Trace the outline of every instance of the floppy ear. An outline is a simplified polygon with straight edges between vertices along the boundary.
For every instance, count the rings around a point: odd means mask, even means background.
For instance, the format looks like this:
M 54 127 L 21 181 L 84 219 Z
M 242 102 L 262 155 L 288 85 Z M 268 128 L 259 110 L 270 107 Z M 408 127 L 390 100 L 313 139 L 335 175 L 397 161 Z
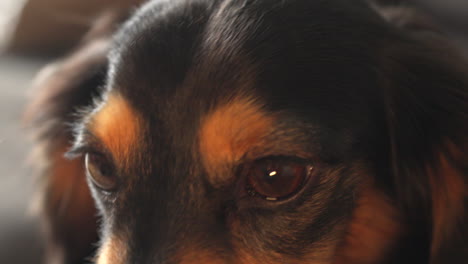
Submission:
M 385 9 L 382 14 L 397 27 L 393 36 L 384 47 L 382 80 L 385 85 L 384 95 L 391 152 L 391 163 L 395 194 L 408 220 L 410 232 L 427 243 L 424 247 L 430 264 L 455 263 L 464 263 L 468 258 L 468 143 L 468 64 L 464 58 L 428 20 L 408 9 Z
M 93 96 L 99 95 L 99 89 L 105 78 L 107 63 L 107 54 L 110 44 L 110 37 L 118 21 L 122 20 L 127 15 L 125 10 L 112 10 L 100 17 L 78 48 L 71 54 L 63 59 L 48 66 L 39 73 L 36 79 L 25 116 L 26 123 L 33 136 L 35 145 L 33 152 L 34 164 L 41 180 L 40 201 L 40 210 L 44 220 L 43 224 L 46 235 L 46 263 L 83 263 L 85 257 L 89 256 L 93 250 L 93 243 L 97 241 L 96 212 L 85 178 L 82 159 L 68 160 L 63 157 L 64 153 L 69 149 L 72 139 L 72 130 L 70 126 L 78 118 L 77 110 L 92 104 Z

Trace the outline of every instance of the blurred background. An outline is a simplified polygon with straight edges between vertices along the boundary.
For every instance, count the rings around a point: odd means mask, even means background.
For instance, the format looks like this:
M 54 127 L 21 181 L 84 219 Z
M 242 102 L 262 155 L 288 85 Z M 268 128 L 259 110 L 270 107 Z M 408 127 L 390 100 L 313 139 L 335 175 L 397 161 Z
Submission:
M 33 178 L 27 165 L 28 142 L 21 124 L 21 116 L 26 100 L 26 94 L 32 80 L 39 69 L 49 62 L 70 51 L 87 31 L 97 15 L 111 5 L 127 5 L 135 1 L 129 0 L 0 0 L 0 176 L 0 263 L 27 264 L 39 263 L 43 252 L 40 240 L 38 219 L 31 213 L 30 206 L 34 201 L 34 187 L 38 182 Z M 468 0 L 409 0 L 405 1 L 389 0 L 382 0 L 378 2 L 409 2 L 428 13 L 451 34 L 458 45 L 468 53 Z

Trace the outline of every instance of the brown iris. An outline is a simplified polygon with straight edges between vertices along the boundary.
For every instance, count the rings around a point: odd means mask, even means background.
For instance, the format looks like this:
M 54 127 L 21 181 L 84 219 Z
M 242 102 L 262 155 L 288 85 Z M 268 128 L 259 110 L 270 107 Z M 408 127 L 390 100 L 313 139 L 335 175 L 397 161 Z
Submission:
M 91 153 L 87 153 L 85 156 L 85 166 L 87 173 L 88 177 L 90 177 L 91 181 L 99 188 L 106 191 L 110 191 L 114 189 L 117 185 L 117 179 L 113 172 L 112 167 L 105 157 L 103 155 Z
M 299 191 L 308 177 L 312 168 L 306 162 L 294 158 L 280 157 L 271 157 L 258 160 L 252 163 L 248 171 L 247 178 L 248 188 L 249 194 L 257 194 L 272 202 L 290 196 Z

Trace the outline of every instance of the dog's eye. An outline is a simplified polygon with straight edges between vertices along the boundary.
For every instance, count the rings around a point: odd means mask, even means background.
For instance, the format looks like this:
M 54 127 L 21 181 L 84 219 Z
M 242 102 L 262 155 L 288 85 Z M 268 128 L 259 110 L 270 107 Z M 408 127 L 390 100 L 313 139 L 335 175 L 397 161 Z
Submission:
M 247 173 L 247 190 L 250 195 L 259 195 L 265 199 L 270 201 L 274 201 L 286 198 L 298 192 L 308 178 L 313 168 L 306 161 L 288 158 L 274 157 L 272 158 L 266 158 L 255 161 L 250 167 Z
M 112 167 L 105 157 L 102 155 L 91 153 L 87 153 L 85 156 L 85 167 L 88 175 L 93 183 L 99 188 L 106 191 L 110 191 L 114 189 L 117 185 L 117 179 L 113 172 Z

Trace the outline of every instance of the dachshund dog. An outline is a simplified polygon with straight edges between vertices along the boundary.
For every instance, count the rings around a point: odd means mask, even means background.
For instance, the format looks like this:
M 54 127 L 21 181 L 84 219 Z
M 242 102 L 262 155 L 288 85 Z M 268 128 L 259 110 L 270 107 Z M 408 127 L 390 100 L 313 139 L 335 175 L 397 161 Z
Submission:
M 468 155 L 468 64 L 444 34 L 425 17 L 408 8 L 383 6 L 363 0 L 157 0 L 144 3 L 137 9 L 112 11 L 103 16 L 75 52 L 40 73 L 27 117 L 33 126 L 42 187 L 42 207 L 47 244 L 47 263 L 148 264 L 393 264 L 431 264 L 464 263 L 468 262 Z

